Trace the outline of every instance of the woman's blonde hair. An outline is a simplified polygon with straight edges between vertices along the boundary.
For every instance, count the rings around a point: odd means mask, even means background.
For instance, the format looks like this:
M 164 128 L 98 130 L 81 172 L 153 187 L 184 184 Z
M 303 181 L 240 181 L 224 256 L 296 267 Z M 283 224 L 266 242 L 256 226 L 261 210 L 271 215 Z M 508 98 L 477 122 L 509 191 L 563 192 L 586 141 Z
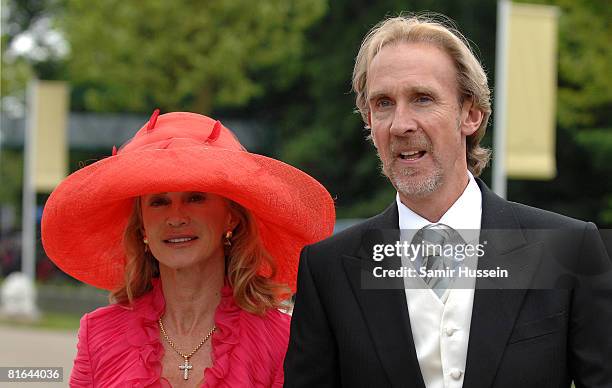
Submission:
M 270 309 L 283 307 L 283 300 L 290 296 L 290 289 L 286 286 L 276 283 L 272 279 L 276 273 L 277 268 L 273 257 L 267 252 L 259 235 L 259 231 L 255 220 L 249 211 L 237 203 L 228 200 L 232 212 L 238 217 L 239 221 L 233 232 L 231 247 L 226 248 L 226 276 L 230 285 L 233 289 L 233 296 L 238 306 L 244 310 L 257 314 L 262 314 Z M 136 198 L 123 237 L 123 243 L 126 255 L 126 262 L 124 284 L 110 294 L 110 301 L 121 304 L 129 305 L 137 298 L 143 295 L 152 289 L 151 279 L 159 276 L 159 264 L 150 251 L 145 251 L 142 215 L 140 198 Z
M 371 62 L 381 49 L 390 44 L 402 42 L 432 44 L 447 53 L 455 64 L 459 89 L 460 103 L 470 98 L 474 105 L 483 112 L 483 119 L 478 130 L 467 138 L 466 156 L 469 170 L 477 177 L 490 160 L 490 150 L 480 146 L 480 142 L 485 133 L 488 120 L 491 114 L 490 92 L 485 71 L 471 50 L 468 41 L 452 24 L 451 20 L 441 15 L 429 14 L 419 15 L 405 14 L 384 20 L 371 29 L 365 37 L 363 41 L 357 56 L 353 73 L 352 88 L 356 95 L 356 104 L 364 122 L 368 125 L 368 104 L 367 73 Z

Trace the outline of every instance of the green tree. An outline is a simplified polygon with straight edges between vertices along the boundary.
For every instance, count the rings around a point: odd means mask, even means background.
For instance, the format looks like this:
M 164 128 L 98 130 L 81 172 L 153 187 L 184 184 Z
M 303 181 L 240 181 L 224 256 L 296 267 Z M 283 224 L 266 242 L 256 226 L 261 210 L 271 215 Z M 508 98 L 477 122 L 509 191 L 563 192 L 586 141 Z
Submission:
M 3 109 L 8 101 L 3 98 L 8 97 L 21 104 L 25 102 L 25 90 L 28 81 L 34 77 L 45 79 L 54 79 L 60 77 L 63 64 L 61 60 L 61 45 L 46 36 L 49 32 L 54 33 L 52 19 L 61 5 L 57 0 L 2 0 L 1 69 L 0 76 L 1 80 L 0 95 L 3 99 Z M 23 38 L 26 34 L 32 48 L 29 53 L 21 52 L 13 47 L 14 41 L 19 38 Z
M 169 2 L 164 0 L 134 1 L 114 0 L 102 1 L 68 0 L 63 17 L 63 26 L 71 48 L 69 63 L 71 80 L 76 83 L 77 101 L 82 97 L 83 104 L 80 108 L 102 111 L 133 111 L 150 112 L 155 105 L 165 110 L 187 110 L 208 113 L 215 107 L 243 105 L 256 96 L 262 95 L 269 89 L 282 88 L 289 84 L 299 72 L 304 43 L 303 31 L 325 13 L 326 7 L 324 0 L 272 0 L 256 2 L 241 0 L 202 2 L 183 0 Z
M 0 175 L 2 183 L 0 186 L 0 204 L 11 204 L 17 209 L 21 203 L 21 193 L 23 169 L 23 160 L 21 152 L 13 150 L 2 150 L 0 157 Z

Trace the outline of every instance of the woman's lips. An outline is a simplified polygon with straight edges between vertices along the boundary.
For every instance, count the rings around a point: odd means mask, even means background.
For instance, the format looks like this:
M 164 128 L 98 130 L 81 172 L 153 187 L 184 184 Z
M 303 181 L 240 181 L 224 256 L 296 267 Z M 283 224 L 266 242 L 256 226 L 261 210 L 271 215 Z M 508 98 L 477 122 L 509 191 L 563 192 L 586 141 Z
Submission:
M 179 237 L 173 237 L 166 239 L 162 240 L 166 245 L 173 246 L 182 246 L 189 245 L 198 239 L 198 237 L 196 236 L 183 236 Z

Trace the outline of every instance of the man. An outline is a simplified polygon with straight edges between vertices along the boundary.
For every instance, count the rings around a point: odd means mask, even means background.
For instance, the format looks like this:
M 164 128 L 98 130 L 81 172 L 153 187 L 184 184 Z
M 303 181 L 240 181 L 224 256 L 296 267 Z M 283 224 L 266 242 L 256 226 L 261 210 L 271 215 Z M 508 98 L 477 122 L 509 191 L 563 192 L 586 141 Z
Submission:
M 489 152 L 480 146 L 491 110 L 490 94 L 485 73 L 460 33 L 425 18 L 397 17 L 382 21 L 367 34 L 357 58 L 352 80 L 357 105 L 369 129 L 384 172 L 397 191 L 396 201 L 381 214 L 330 238 L 302 250 L 289 347 L 285 362 L 285 387 L 467 387 L 569 387 L 573 379 L 577 387 L 612 387 L 612 295 L 609 290 L 560 289 L 546 285 L 546 270 L 563 266 L 580 270 L 581 261 L 593 260 L 606 270 L 610 265 L 594 225 L 504 200 L 492 193 L 477 177 L 488 162 Z M 489 233 L 486 253 L 476 261 L 479 269 L 507 268 L 512 278 L 475 278 L 469 287 L 458 289 L 440 283 L 434 287 L 405 288 L 390 281 L 391 287 L 368 287 L 367 271 L 372 266 L 372 253 L 367 247 L 373 230 L 418 230 L 423 233 L 432 228 L 440 228 L 449 234 L 466 229 L 480 232 L 480 242 L 487 230 L 501 230 L 505 233 Z M 539 231 L 570 230 L 570 240 Z M 588 256 L 579 254 L 589 248 Z

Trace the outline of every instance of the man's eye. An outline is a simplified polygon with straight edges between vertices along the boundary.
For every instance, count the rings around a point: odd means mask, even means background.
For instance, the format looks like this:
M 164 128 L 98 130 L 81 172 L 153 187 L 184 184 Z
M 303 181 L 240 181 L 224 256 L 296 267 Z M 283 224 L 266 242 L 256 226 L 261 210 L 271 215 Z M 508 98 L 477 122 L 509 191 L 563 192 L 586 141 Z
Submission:
M 418 103 L 422 104 L 432 102 L 433 100 L 434 99 L 430 96 L 426 95 L 423 95 L 416 97 L 415 101 Z
M 376 106 L 380 108 L 384 108 L 388 107 L 392 105 L 392 102 L 388 99 L 379 99 L 376 104 Z

